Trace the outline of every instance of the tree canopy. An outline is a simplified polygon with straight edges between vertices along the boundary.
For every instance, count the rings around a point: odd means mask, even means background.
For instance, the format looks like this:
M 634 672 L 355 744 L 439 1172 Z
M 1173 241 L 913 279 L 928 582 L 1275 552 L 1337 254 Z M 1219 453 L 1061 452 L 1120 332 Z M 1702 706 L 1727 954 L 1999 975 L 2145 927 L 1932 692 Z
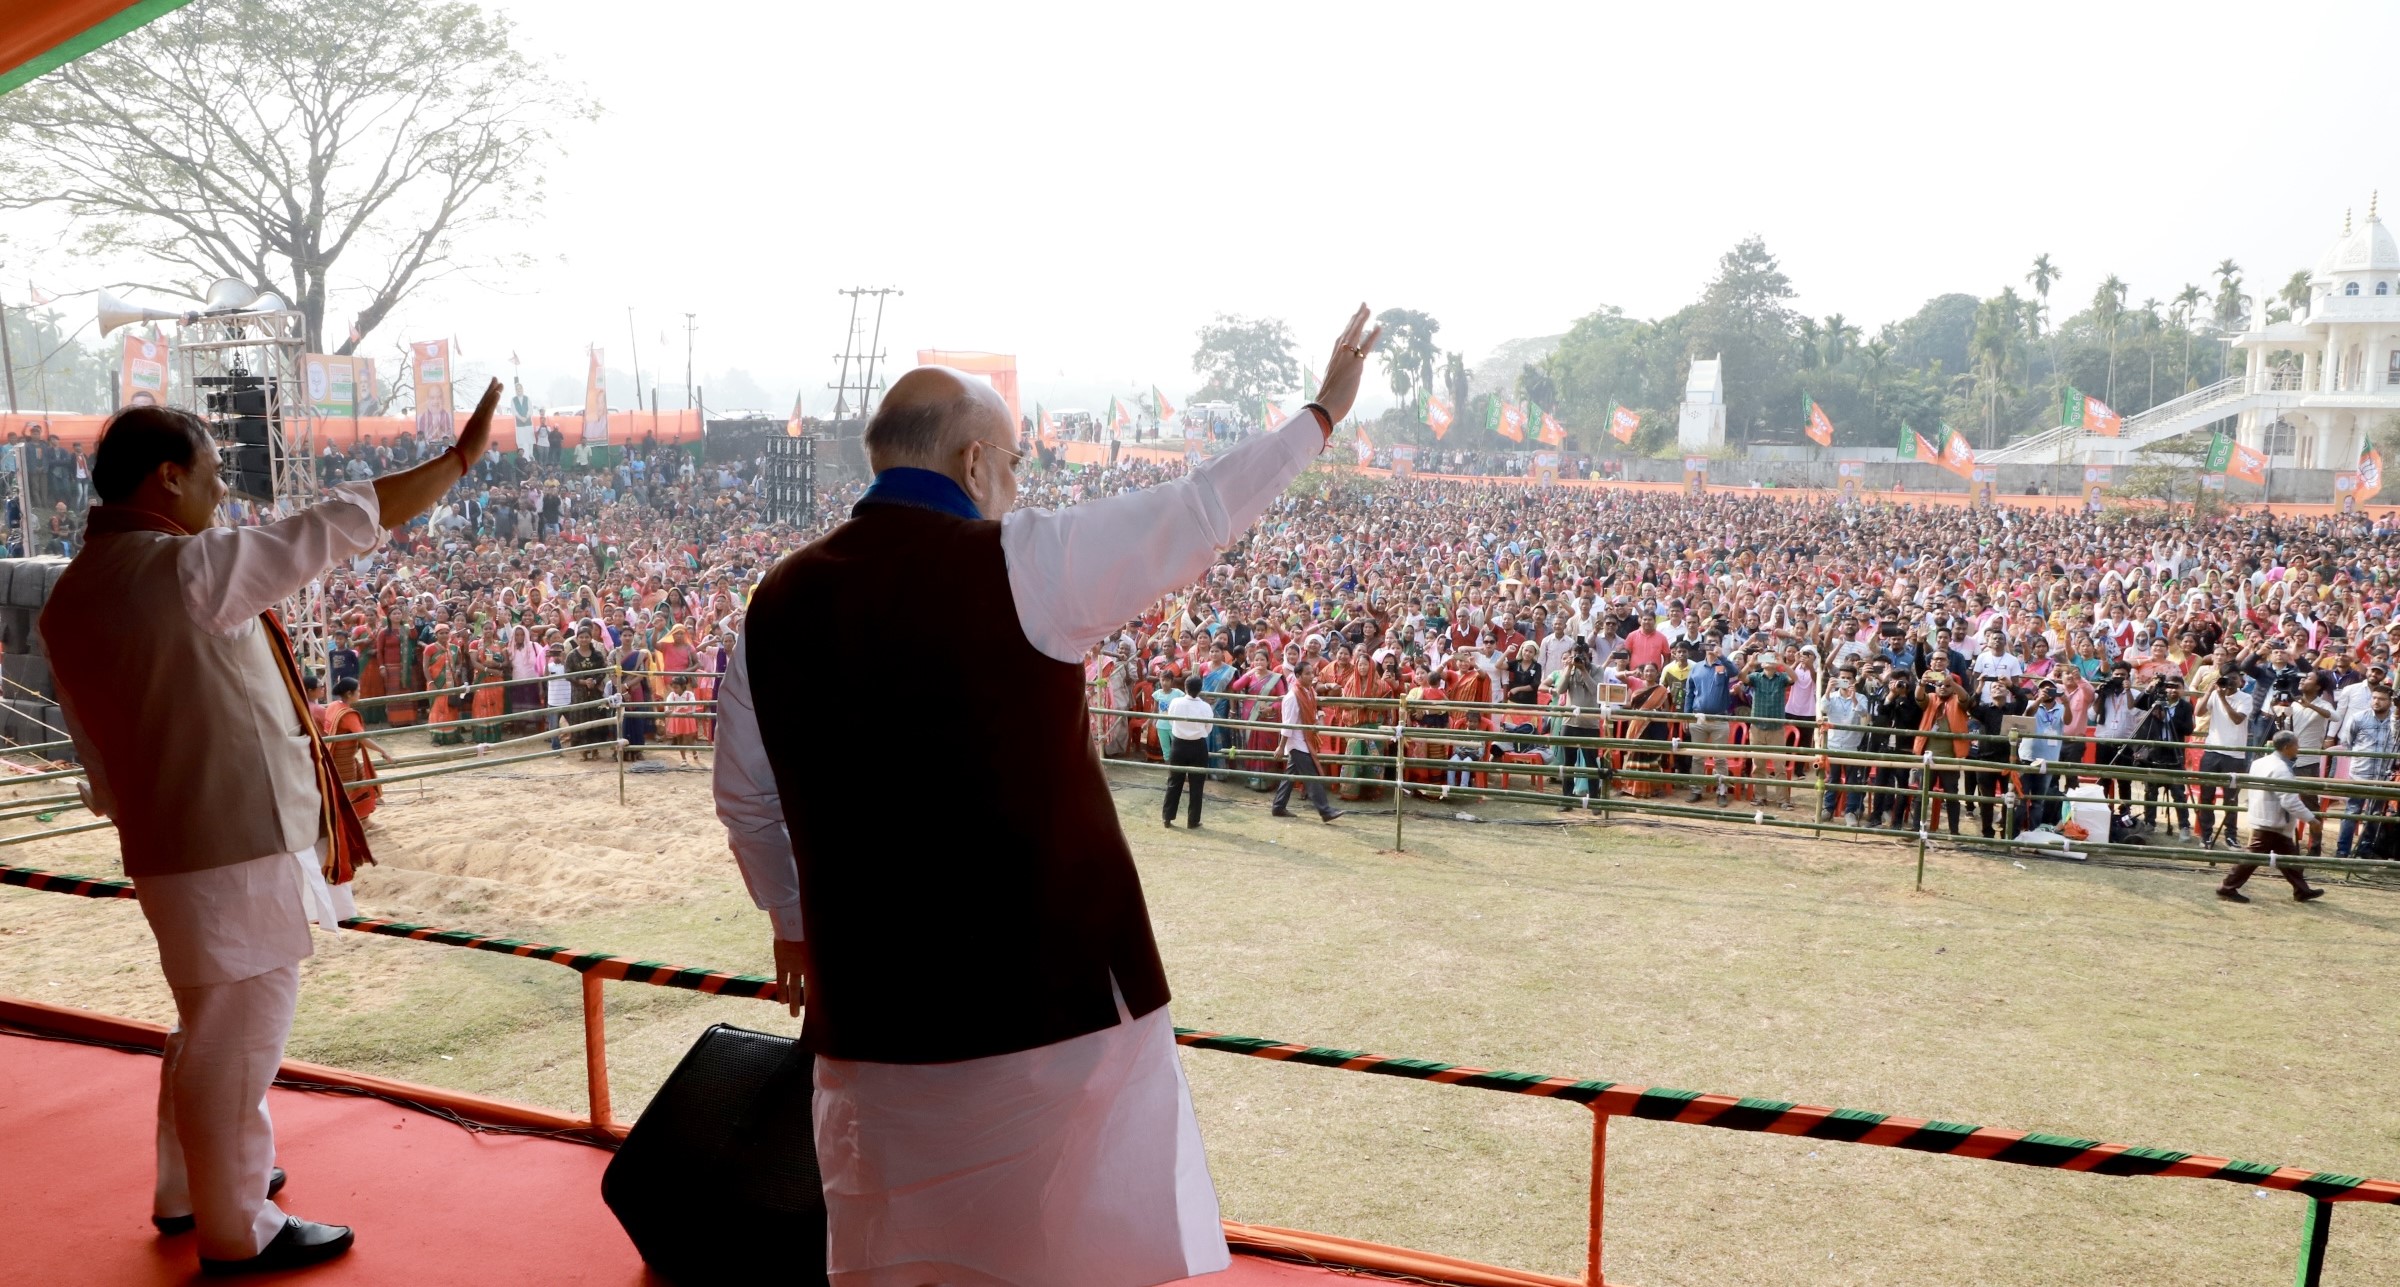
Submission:
M 1252 319 L 1221 313 L 1198 331 L 1198 346 L 1192 357 L 1193 368 L 1203 376 L 1204 385 L 1194 396 L 1199 400 L 1227 400 L 1254 412 L 1260 399 L 1298 388 L 1302 377 L 1287 324 L 1279 319 Z
M 476 255 L 472 235 L 487 224 L 519 220 L 542 195 L 541 160 L 561 123 L 594 115 L 591 105 L 526 67 L 504 17 L 456 0 L 199 0 L 0 98 L 0 210 L 62 205 L 72 215 L 80 249 L 100 255 L 137 251 L 162 273 L 144 285 L 194 298 L 217 276 L 281 290 L 304 315 L 311 350 L 348 353 L 416 288 L 496 259 Z M 348 314 L 328 332 L 326 318 L 338 295 Z

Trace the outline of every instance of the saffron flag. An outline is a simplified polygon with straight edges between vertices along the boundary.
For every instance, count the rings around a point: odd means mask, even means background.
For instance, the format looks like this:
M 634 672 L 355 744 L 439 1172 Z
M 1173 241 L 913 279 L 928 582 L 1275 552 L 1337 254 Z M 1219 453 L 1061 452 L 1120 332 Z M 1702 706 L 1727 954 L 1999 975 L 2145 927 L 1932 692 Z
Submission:
M 603 350 L 597 346 L 589 348 L 589 363 L 585 398 L 582 443 L 589 446 L 604 446 L 609 444 L 609 415 L 605 386 Z M 422 386 L 420 382 L 419 426 L 422 433 L 425 414 L 422 401 Z M 445 409 L 444 420 L 449 417 Z
M 1630 445 L 1640 428 L 1640 415 L 1636 412 L 1612 401 L 1609 414 L 1611 435 L 1620 443 Z
M 2371 445 L 2361 456 L 2356 467 L 2358 478 L 2357 500 L 2362 503 L 2380 493 L 2382 463 L 2379 450 Z
M 1821 446 L 1830 447 L 1834 440 L 1834 429 L 1829 419 L 1813 399 L 1804 396 L 1804 411 L 1807 423 L 1806 430 L 1809 437 Z
M 795 394 L 795 402 L 786 427 L 787 436 L 802 436 L 805 432 L 803 405 L 804 390 Z
M 1964 435 L 1957 432 L 1946 425 L 1941 426 L 1944 434 L 1938 462 L 1945 468 L 1965 479 L 1973 481 L 1974 454 Z
M 1042 404 L 1037 403 L 1036 426 L 1038 440 L 1045 449 L 1055 450 L 1059 444 L 1055 424 Z
M 1532 414 L 1538 425 L 1537 440 L 1545 445 L 1556 447 L 1564 444 L 1567 432 L 1548 411 L 1535 407 Z
M 1108 414 L 1108 422 L 1112 430 L 1130 428 L 1130 411 L 1120 400 L 1111 396 Z
M 1371 461 L 1374 448 L 1369 438 L 1365 424 L 1358 425 L 1355 444 L 1356 462 L 1363 467 Z
M 2264 453 L 2242 445 L 2220 432 L 2213 437 L 2210 449 L 2202 467 L 2204 473 L 2236 477 L 2264 486 L 2268 458 Z
M 447 339 L 413 343 L 411 347 L 415 396 L 415 427 L 421 438 L 450 435 L 454 432 L 451 365 L 452 342 Z M 598 351 L 594 349 L 594 362 L 598 362 Z
M 1153 394 L 1156 416 L 1162 423 L 1175 414 L 1174 410 L 1164 397 L 1163 391 L 1154 385 Z
M 1262 406 L 1261 419 L 1262 427 L 1271 429 L 1281 424 L 1285 417 L 1279 406 L 1271 400 L 1262 398 Z
M 1524 439 L 1525 410 L 1493 394 L 1487 411 L 1486 428 L 1497 436 L 1521 443 Z
M 1427 424 L 1437 441 L 1441 440 L 1454 420 L 1454 409 L 1448 401 L 1437 395 L 1427 394 L 1419 417 Z
M 2115 437 L 2121 434 L 2122 416 L 2099 399 L 2086 395 L 2071 385 L 2062 390 L 2062 425 L 2079 426 L 2084 432 L 2104 436 Z

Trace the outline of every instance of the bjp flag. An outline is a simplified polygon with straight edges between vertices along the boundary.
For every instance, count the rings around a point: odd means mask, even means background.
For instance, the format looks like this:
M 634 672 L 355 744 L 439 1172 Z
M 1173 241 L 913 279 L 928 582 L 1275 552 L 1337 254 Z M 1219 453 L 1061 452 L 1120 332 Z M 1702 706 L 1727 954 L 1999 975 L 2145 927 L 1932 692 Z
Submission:
M 1437 395 L 1428 394 L 1420 418 L 1427 424 L 1437 441 L 1441 440 L 1454 420 L 1454 409 L 1448 401 Z
M 1154 385 L 1153 390 L 1154 403 L 1157 417 L 1162 423 L 1171 417 L 1175 415 L 1175 411 L 1164 397 L 1163 391 Z
M 1362 422 L 1358 427 L 1355 441 L 1356 463 L 1362 466 L 1366 465 L 1371 461 L 1374 449 L 1365 426 Z
M 2380 492 L 2382 463 L 2379 450 L 2371 446 L 2361 456 L 2356 467 L 2358 482 L 2356 498 L 2361 504 Z
M 1058 447 L 1058 437 L 1054 422 L 1042 405 L 1037 403 L 1036 426 L 1037 438 L 1043 448 L 1054 450 Z
M 2086 395 L 2083 399 L 2081 424 L 2085 432 L 2105 436 L 2115 437 L 2121 434 L 2122 416 L 2097 398 Z
M 1942 444 L 1939 462 L 1942 466 L 1963 478 L 1973 482 L 1974 454 L 1964 435 L 1950 429 L 1944 425 L 1945 438 Z
M 1262 406 L 1261 417 L 1262 427 L 1271 429 L 1281 424 L 1285 417 L 1279 406 L 1272 401 L 1262 398 Z
M 1487 410 L 1487 429 L 1497 436 L 1521 443 L 1524 439 L 1525 415 L 1524 409 L 1494 395 Z
M 1622 444 L 1630 444 L 1640 429 L 1639 413 L 1612 402 L 1609 414 L 1611 435 Z
M 1828 447 L 1833 445 L 1834 429 L 1828 417 L 1813 399 L 1804 397 L 1804 408 L 1807 421 L 1806 430 L 1809 437 L 1821 446 Z
M 2266 471 L 2269 461 L 2265 453 L 2232 441 L 2225 470 L 2225 474 L 2263 486 L 2266 481 Z
M 1537 440 L 1546 446 L 1562 446 L 1566 437 L 1566 431 L 1548 411 L 1535 407 L 1533 412 L 1538 425 Z

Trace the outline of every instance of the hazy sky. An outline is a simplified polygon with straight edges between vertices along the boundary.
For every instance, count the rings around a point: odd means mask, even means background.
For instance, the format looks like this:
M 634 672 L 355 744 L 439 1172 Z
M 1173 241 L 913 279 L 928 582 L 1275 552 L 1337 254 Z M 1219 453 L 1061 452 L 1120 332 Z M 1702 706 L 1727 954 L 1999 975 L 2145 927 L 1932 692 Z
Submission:
M 567 133 L 543 213 L 510 232 L 540 263 L 509 281 L 450 283 L 413 301 L 369 345 L 453 332 L 477 366 L 516 350 L 535 391 L 581 369 L 587 342 L 624 369 L 632 306 L 646 375 L 681 400 L 683 313 L 697 313 L 701 371 L 744 368 L 783 400 L 805 383 L 816 411 L 845 335 L 844 285 L 897 285 L 884 342 L 903 365 L 919 345 L 1017 353 L 1030 399 L 1104 387 L 1190 391 L 1193 330 L 1220 310 L 1288 319 L 1312 366 L 1356 302 L 1427 309 L 1472 360 L 1509 338 L 1556 332 L 1603 303 L 1652 317 L 1690 301 L 1733 241 L 1762 234 L 1816 316 L 1839 311 L 1872 330 L 1942 291 L 1996 292 L 2045 250 L 2065 269 L 2058 315 L 2080 308 L 2108 271 L 2162 301 L 2230 255 L 2266 290 L 2316 259 L 2374 187 L 2400 188 L 2392 141 L 2400 100 L 2381 64 L 2400 41 L 2400 5 L 2323 3 L 2271 14 L 2252 4 L 1789 5 L 1585 4 L 834 5 L 702 0 L 673 4 L 506 0 L 522 46 L 606 108 L 599 124 Z

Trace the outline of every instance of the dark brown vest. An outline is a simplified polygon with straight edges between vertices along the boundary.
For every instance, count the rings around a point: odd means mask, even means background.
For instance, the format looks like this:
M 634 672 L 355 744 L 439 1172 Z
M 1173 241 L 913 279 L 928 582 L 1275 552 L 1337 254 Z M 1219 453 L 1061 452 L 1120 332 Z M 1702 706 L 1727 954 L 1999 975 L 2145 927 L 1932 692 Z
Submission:
M 1136 1017 L 1170 999 L 1139 881 L 1088 729 L 1082 668 L 1040 654 L 1021 630 L 1000 540 L 1000 525 L 908 505 L 868 504 L 828 535 L 785 558 L 762 580 L 747 614 L 746 663 L 765 750 L 773 767 L 797 861 L 808 944 L 807 1034 L 816 1051 L 834 1058 L 900 1063 L 950 1062 L 1029 1049 L 1113 1026 L 1112 978 Z

